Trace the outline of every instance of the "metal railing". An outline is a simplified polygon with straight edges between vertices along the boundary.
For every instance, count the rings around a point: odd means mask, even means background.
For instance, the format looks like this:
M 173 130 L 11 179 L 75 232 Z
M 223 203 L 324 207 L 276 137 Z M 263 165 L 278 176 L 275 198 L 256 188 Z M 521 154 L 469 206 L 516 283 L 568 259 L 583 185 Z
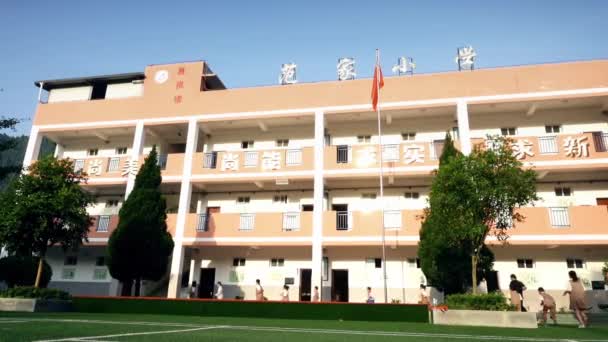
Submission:
M 593 135 L 594 142 L 596 151 L 599 152 L 607 152 L 608 150 L 608 133 L 598 132 L 594 132 Z
M 241 215 L 240 213 L 239 226 L 239 230 L 244 231 L 250 231 L 254 229 L 255 218 L 255 214 L 251 213 L 242 213 Z
M 98 218 L 96 231 L 99 232 L 108 232 L 109 228 L 109 225 L 111 216 L 107 215 L 100 215 Z
M 399 229 L 401 228 L 402 216 L 402 212 L 399 210 L 386 210 L 388 211 L 384 211 L 384 228 L 387 229 Z
M 85 163 L 85 160 L 83 159 L 78 159 L 74 161 L 74 171 L 76 172 L 83 171 Z
M 351 212 L 345 211 L 337 211 L 336 214 L 336 229 L 339 230 L 348 230 L 352 228 L 352 217 Z
M 348 163 L 349 161 L 349 146 L 347 145 L 340 145 L 338 146 L 337 147 L 337 163 Z
M 217 152 L 211 152 L 209 153 L 205 153 L 203 157 L 203 168 L 214 169 L 217 167 Z
M 570 227 L 569 214 L 568 207 L 549 207 L 549 214 L 550 220 L 552 227 L 562 228 L 563 227 Z
M 542 137 L 538 137 L 539 150 L 540 154 L 554 154 L 559 152 L 557 142 L 557 137 L 555 136 L 544 136 Z
M 197 215 L 197 220 L 196 231 L 199 232 L 204 232 L 208 231 L 208 218 L 207 214 L 203 213 L 201 213 Z
M 112 172 L 119 171 L 120 167 L 120 157 L 112 157 L 110 158 L 109 159 L 108 167 L 107 171 L 109 172 Z
M 384 162 L 393 161 L 398 161 L 399 159 L 399 149 L 400 145 L 394 144 L 390 144 L 392 145 L 383 145 L 382 148 L 382 157 Z
M 301 165 L 302 163 L 302 150 L 300 149 L 294 149 L 290 150 L 286 150 L 286 165 L 290 166 L 297 165 Z
M 283 230 L 286 231 L 296 231 L 300 229 L 300 213 L 298 212 L 290 212 L 286 213 L 283 213 Z
M 244 166 L 247 167 L 256 167 L 258 164 L 258 152 L 256 151 L 245 151 L 244 154 Z

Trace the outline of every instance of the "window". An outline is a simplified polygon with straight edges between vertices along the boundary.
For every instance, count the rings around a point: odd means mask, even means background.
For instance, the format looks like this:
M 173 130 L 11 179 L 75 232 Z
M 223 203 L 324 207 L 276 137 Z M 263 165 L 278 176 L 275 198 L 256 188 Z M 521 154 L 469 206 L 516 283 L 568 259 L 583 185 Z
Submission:
M 108 172 L 114 172 L 119 170 L 120 162 L 120 157 L 113 157 L 109 159 L 108 168 Z
M 580 269 L 584 268 L 585 264 L 583 260 L 581 259 L 568 259 L 566 260 L 567 266 L 567 268 L 572 269 L 577 268 L 575 269 Z
M 272 260 L 271 258 L 270 265 L 272 267 L 283 267 L 284 265 L 284 259 L 282 258 L 273 258 Z
M 118 155 L 123 155 L 127 154 L 127 147 L 117 147 L 115 151 L 115 154 Z
M 102 267 L 106 265 L 105 262 L 105 257 L 103 256 L 99 256 L 101 257 L 96 257 L 95 265 L 99 267 Z
M 96 148 L 92 149 L 90 149 L 87 151 L 87 155 L 90 156 L 97 156 L 98 154 L 98 149 Z
M 411 269 L 412 268 L 416 268 L 420 269 L 421 268 L 420 263 L 420 259 L 418 258 L 408 258 L 407 261 Z
M 289 143 L 289 140 L 287 139 L 279 139 L 277 140 L 276 141 L 276 147 L 288 147 Z
M 105 206 L 107 208 L 113 208 L 118 206 L 119 202 L 118 200 L 107 200 Z
M 531 259 L 517 259 L 517 264 L 518 268 L 533 268 L 533 260 Z
M 237 199 L 237 203 L 240 204 L 246 204 L 250 203 L 250 197 L 238 197 Z
M 416 136 L 416 133 L 414 132 L 405 132 L 403 133 L 402 134 L 402 140 L 405 141 L 411 141 L 415 140 Z
M 300 207 L 302 207 L 302 211 L 307 212 L 312 212 L 314 209 L 314 205 L 310 204 L 304 204 Z
M 361 135 L 357 136 L 357 141 L 360 143 L 370 143 L 371 141 L 371 136 L 369 135 Z
M 74 165 L 74 170 L 75 172 L 79 172 L 83 170 L 84 168 L 85 160 L 83 159 L 77 159 L 79 160 L 75 160 Z
M 106 268 L 101 268 L 99 269 L 94 269 L 93 278 L 95 280 L 105 280 L 108 272 Z
M 64 265 L 68 266 L 72 266 L 77 265 L 77 257 L 75 256 L 66 256 L 64 260 Z
M 376 194 L 374 193 L 363 193 L 361 196 L 362 199 L 366 199 L 371 200 L 376 199 Z
M 501 128 L 501 135 L 504 136 L 513 136 L 517 134 L 517 131 L 515 127 L 509 127 L 505 128 Z
M 417 192 L 405 192 L 404 195 L 405 198 L 408 199 L 419 199 L 419 193 Z
M 288 197 L 287 195 L 278 195 L 273 197 L 273 202 L 276 203 L 287 203 Z
M 246 259 L 244 258 L 234 258 L 233 261 L 233 266 L 236 267 L 241 266 L 245 266 L 246 262 Z
M 254 141 L 242 141 L 241 144 L 241 148 L 244 149 L 252 149 L 254 146 Z
M 374 261 L 375 268 L 382 268 L 382 259 L 380 258 L 375 258 Z
M 561 197 L 567 196 L 571 196 L 571 189 L 568 187 L 557 187 L 556 186 L 555 191 L 556 196 Z
M 561 125 L 546 125 L 545 128 L 545 132 L 548 133 L 561 133 L 562 127 Z
M 452 137 L 455 139 L 459 139 L 459 128 L 457 127 L 453 127 L 452 130 Z
M 345 145 L 341 145 L 337 146 L 337 163 L 348 163 L 350 158 L 349 157 L 349 146 Z
M 76 269 L 74 268 L 64 268 L 62 271 L 62 279 L 74 279 L 75 277 L 75 273 Z

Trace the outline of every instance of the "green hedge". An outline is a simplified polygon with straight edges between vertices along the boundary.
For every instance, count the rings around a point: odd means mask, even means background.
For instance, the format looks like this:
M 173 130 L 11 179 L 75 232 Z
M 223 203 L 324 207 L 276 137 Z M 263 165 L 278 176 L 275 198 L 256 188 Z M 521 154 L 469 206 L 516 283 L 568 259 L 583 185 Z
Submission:
M 0 298 L 24 298 L 49 299 L 56 299 L 67 300 L 71 299 L 70 294 L 64 291 L 55 289 L 40 288 L 30 287 L 14 287 L 0 292 Z
M 446 303 L 449 309 L 483 310 L 496 311 L 509 311 L 513 310 L 513 307 L 507 303 L 507 300 L 502 293 L 498 292 L 483 294 L 455 294 L 447 296 Z
M 171 299 L 96 297 L 74 297 L 73 306 L 75 311 L 84 312 L 126 313 L 137 314 L 164 314 L 210 316 L 243 317 L 293 319 L 320 320 L 378 321 L 423 322 L 428 322 L 428 310 L 426 305 L 377 304 L 333 303 L 318 303 L 276 302 L 270 301 L 264 302 L 229 300 L 219 301 Z

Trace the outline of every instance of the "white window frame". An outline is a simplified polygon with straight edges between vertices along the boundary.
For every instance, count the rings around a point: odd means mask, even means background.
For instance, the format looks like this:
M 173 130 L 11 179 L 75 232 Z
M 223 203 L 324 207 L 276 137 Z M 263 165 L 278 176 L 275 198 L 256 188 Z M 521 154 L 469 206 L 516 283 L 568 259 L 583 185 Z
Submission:
M 534 269 L 535 267 L 535 263 L 534 259 L 530 258 L 519 258 L 517 259 L 516 260 L 517 268 L 520 269 Z M 519 262 L 521 259 L 523 267 L 520 267 L 520 263 Z M 528 267 L 528 261 L 530 261 L 530 267 Z
M 128 148 L 126 147 L 117 147 L 115 150 L 115 154 L 118 155 L 126 155 L 128 150 Z
M 566 261 L 566 267 L 569 269 L 585 269 L 586 267 L 586 263 L 584 259 L 578 258 L 567 258 Z M 571 267 L 567 264 L 571 261 L 573 265 L 573 267 Z M 581 267 L 578 267 L 577 265 L 577 261 L 580 261 Z
M 415 141 L 416 139 L 416 132 L 403 132 L 401 133 L 402 139 L 402 141 Z
M 572 190 L 570 187 L 564 186 L 558 186 L 554 188 L 555 194 L 558 197 L 571 197 L 572 195 Z
M 274 195 L 273 198 L 273 203 L 278 203 L 287 204 L 289 199 L 288 195 Z
M 254 147 L 254 141 L 252 140 L 244 140 L 246 141 L 241 141 L 241 148 L 245 150 L 248 149 L 253 149 Z
M 269 263 L 271 268 L 285 267 L 285 259 L 283 258 L 271 258 L 270 262 Z
M 404 192 L 404 197 L 405 199 L 409 199 L 416 200 L 420 198 L 420 193 L 418 192 Z
M 361 144 L 367 144 L 371 143 L 371 135 L 358 135 L 357 138 L 357 142 Z
M 289 139 L 277 139 L 275 142 L 275 146 L 278 147 L 288 147 L 289 145 Z
M 561 124 L 547 124 L 549 125 L 545 125 L 545 133 L 550 134 L 558 134 L 562 133 L 563 128 Z
M 257 167 L 259 158 L 259 154 L 258 151 L 245 151 L 244 154 L 244 167 Z
M 288 166 L 301 165 L 302 163 L 302 150 L 300 149 L 290 149 L 286 151 L 286 165 Z
M 99 152 L 99 149 L 97 148 L 90 148 L 92 149 L 87 149 L 87 156 L 98 156 Z
M 246 258 L 234 257 L 233 260 L 232 267 L 245 267 L 246 265 Z
M 499 130 L 501 130 L 501 135 L 504 136 L 516 136 L 517 134 L 517 127 L 503 127 Z

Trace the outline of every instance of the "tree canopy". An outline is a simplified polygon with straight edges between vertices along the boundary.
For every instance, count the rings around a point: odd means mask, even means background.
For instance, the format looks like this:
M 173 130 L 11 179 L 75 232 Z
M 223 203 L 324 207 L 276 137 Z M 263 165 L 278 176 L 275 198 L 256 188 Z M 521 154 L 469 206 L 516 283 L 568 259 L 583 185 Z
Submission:
M 73 161 L 67 160 L 58 160 L 52 157 L 46 157 L 31 164 L 28 168 L 26 173 L 21 174 L 12 181 L 7 189 L 0 196 L 0 214 L 4 219 L 0 221 L 0 243 L 11 253 L 24 256 L 29 256 L 33 254 L 39 256 L 39 266 L 35 286 L 39 285 L 42 268 L 47 251 L 51 247 L 55 245 L 61 245 L 64 250 L 77 248 L 82 242 L 86 241 L 91 220 L 87 212 L 87 208 L 92 202 L 92 197 L 80 186 L 81 182 L 86 181 L 86 174 L 74 171 Z
M 157 155 L 155 147 L 146 159 L 136 178 L 134 187 L 119 212 L 119 222 L 116 230 L 112 232 L 108 246 L 108 267 L 111 275 L 123 283 L 122 294 L 127 296 L 131 295 L 133 281 L 135 281 L 135 296 L 139 295 L 140 283 L 142 279 L 158 281 L 166 274 L 169 258 L 172 252 L 174 244 L 166 224 L 166 201 L 160 191 L 161 178 L 160 169 L 157 163 Z
M 442 157 L 443 162 L 437 172 L 432 185 L 429 202 L 430 206 L 426 213 L 424 222 L 420 233 L 421 241 L 420 248 L 423 271 L 430 273 L 426 277 L 442 280 L 452 270 L 456 259 L 461 260 L 464 255 L 468 255 L 469 264 L 470 283 L 476 293 L 477 276 L 487 268 L 493 259 L 489 250 L 485 245 L 486 238 L 490 235 L 497 237 L 499 241 L 505 241 L 509 237 L 508 230 L 514 222 L 522 221 L 524 217 L 517 213 L 516 209 L 537 200 L 534 171 L 523 169 L 521 163 L 513 156 L 509 140 L 499 137 L 489 137 L 490 147 L 476 146 L 469 156 L 458 154 L 448 157 Z M 447 287 L 460 291 L 459 287 L 453 284 Z M 432 249 L 448 249 L 448 251 L 433 252 Z

